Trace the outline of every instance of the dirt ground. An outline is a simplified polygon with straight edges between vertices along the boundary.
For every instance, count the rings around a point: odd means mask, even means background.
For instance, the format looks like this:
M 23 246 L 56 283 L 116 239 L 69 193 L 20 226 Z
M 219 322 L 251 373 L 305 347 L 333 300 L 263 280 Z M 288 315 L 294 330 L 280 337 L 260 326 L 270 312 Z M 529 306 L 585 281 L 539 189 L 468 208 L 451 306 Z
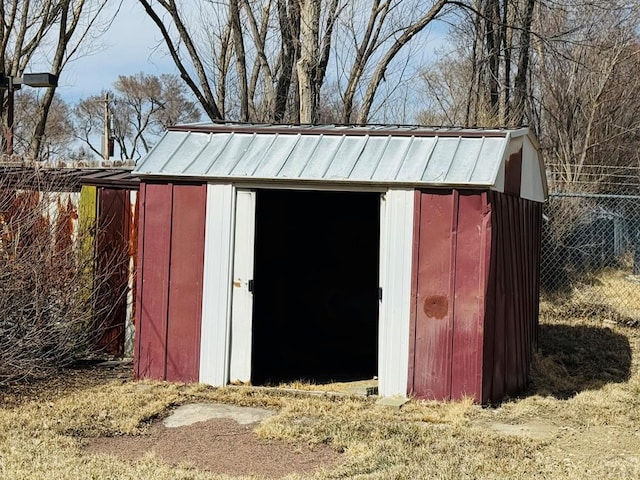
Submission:
M 110 454 L 126 460 L 136 460 L 151 452 L 168 464 L 194 467 L 198 469 L 220 474 L 239 476 L 246 475 L 267 478 L 280 478 L 292 473 L 306 473 L 322 467 L 331 467 L 340 461 L 340 454 L 325 446 L 292 445 L 284 442 L 260 439 L 252 432 L 258 423 L 242 425 L 231 419 L 213 419 L 175 428 L 167 428 L 160 422 L 155 423 L 146 435 L 136 436 L 103 437 L 87 439 L 86 453 L 97 454 Z

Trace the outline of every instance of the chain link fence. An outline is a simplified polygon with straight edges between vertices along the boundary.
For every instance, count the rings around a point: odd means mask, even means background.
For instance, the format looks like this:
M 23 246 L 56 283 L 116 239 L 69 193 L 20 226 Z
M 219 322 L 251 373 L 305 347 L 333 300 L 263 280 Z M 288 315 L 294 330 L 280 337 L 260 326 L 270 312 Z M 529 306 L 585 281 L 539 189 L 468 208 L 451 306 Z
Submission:
M 545 207 L 541 259 L 541 287 L 543 299 L 553 299 L 562 304 L 567 315 L 576 316 L 595 316 L 607 321 L 640 327 L 640 195 L 626 195 L 577 193 L 552 193 Z

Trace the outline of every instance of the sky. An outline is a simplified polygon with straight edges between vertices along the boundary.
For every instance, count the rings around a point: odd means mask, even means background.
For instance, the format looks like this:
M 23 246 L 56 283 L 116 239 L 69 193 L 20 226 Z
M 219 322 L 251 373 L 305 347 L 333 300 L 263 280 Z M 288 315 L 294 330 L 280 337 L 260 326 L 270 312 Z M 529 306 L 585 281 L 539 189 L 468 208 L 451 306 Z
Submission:
M 68 102 L 73 103 L 89 96 L 99 94 L 102 90 L 110 88 L 119 75 L 130 75 L 141 72 L 158 75 L 165 73 L 177 73 L 176 68 L 169 56 L 153 48 L 159 44 L 160 36 L 154 23 L 149 19 L 141 6 L 135 0 L 124 0 L 122 6 L 109 30 L 95 42 L 95 52 L 88 55 L 80 56 L 66 66 L 59 80 L 58 94 Z M 115 13 L 115 2 L 111 2 L 107 15 Z

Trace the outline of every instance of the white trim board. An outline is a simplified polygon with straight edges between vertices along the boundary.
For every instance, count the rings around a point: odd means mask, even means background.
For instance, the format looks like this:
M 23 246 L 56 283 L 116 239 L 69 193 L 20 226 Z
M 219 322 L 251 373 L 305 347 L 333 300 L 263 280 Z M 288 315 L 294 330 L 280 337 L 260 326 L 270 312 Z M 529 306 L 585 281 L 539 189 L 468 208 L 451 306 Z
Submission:
M 233 242 L 233 226 L 235 203 L 235 188 L 230 184 L 208 184 L 207 193 L 203 285 L 199 381 L 215 386 L 222 386 L 228 383 L 229 350 L 231 289 L 231 281 Z
M 411 282 L 412 267 L 415 189 L 391 189 L 382 197 L 381 204 L 380 275 L 380 284 L 382 288 L 382 300 L 380 301 L 378 362 L 379 396 L 407 396 L 410 318 Z

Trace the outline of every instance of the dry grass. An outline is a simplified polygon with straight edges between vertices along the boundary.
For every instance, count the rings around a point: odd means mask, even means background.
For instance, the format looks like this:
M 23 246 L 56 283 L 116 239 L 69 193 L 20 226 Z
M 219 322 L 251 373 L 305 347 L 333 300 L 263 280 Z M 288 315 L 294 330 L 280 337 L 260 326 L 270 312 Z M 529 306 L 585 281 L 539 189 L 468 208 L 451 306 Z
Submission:
M 259 437 L 328 445 L 344 454 L 344 462 L 334 469 L 318 471 L 311 478 L 324 479 L 350 478 L 373 479 L 543 478 L 548 479 L 585 478 L 640 479 L 640 329 L 625 325 L 628 312 L 620 313 L 614 301 L 603 306 L 605 315 L 592 314 L 584 304 L 586 298 L 592 306 L 594 297 L 578 291 L 570 300 L 542 303 L 540 349 L 536 357 L 531 390 L 524 396 L 504 402 L 499 408 L 482 408 L 469 402 L 447 403 L 412 401 L 399 411 L 377 406 L 373 400 L 349 396 L 312 396 L 245 387 L 214 389 L 205 386 L 131 381 L 124 378 L 110 379 L 98 370 L 94 374 L 72 371 L 55 381 L 13 391 L 0 391 L 0 479 L 112 479 L 116 478 L 193 479 L 227 478 L 191 469 L 168 466 L 152 455 L 132 464 L 112 457 L 87 455 L 82 448 L 86 438 L 101 435 L 143 435 L 149 423 L 166 415 L 174 406 L 195 401 L 212 401 L 266 407 L 279 411 L 256 430 Z

